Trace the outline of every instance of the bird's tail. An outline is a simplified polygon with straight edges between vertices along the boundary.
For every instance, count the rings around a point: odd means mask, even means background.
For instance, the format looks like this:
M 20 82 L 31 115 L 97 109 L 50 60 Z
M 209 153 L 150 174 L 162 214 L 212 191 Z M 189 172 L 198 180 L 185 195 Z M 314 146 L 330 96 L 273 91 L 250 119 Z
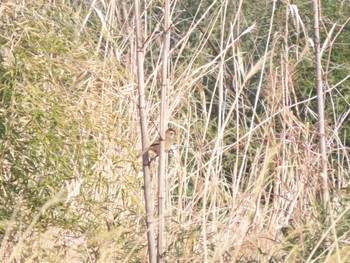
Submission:
M 141 152 L 141 153 L 137 155 L 137 158 L 139 158 L 145 154 L 145 153 L 149 151 L 149 147 L 146 148 L 146 149 Z

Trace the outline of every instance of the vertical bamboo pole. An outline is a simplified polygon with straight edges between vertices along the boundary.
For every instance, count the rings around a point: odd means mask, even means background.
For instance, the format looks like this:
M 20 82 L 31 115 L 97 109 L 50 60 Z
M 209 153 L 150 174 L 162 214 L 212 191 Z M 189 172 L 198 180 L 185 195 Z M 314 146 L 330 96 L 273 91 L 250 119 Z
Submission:
M 167 90 L 169 85 L 168 72 L 170 41 L 170 7 L 169 0 L 165 0 L 164 3 L 164 34 L 163 41 L 162 64 L 162 77 L 161 98 L 160 121 L 160 152 L 159 161 L 158 184 L 158 214 L 159 218 L 158 229 L 158 250 L 157 261 L 158 263 L 163 262 L 162 255 L 163 257 L 164 241 L 164 225 L 165 203 L 165 197 L 166 191 L 165 187 L 166 173 L 166 161 L 165 144 L 164 140 L 165 136 L 165 132 L 167 124 L 166 121 L 168 104 L 167 97 Z
M 324 105 L 324 98 L 325 94 L 323 90 L 322 75 L 322 69 L 320 47 L 319 27 L 320 11 L 319 0 L 313 0 L 314 26 L 314 39 L 315 53 L 316 75 L 317 101 L 318 108 L 319 132 L 319 142 L 321 159 L 319 164 L 320 164 L 321 195 L 323 207 L 327 208 L 329 201 L 328 176 L 327 169 L 327 162 L 326 141 L 325 128 Z
M 140 4 L 139 0 L 135 0 L 135 21 L 136 37 L 137 59 L 137 74 L 138 82 L 139 100 L 140 120 L 142 139 L 142 148 L 145 149 L 149 144 L 147 129 L 147 119 L 145 98 L 144 75 L 144 69 L 143 65 L 144 61 L 144 47 L 142 39 L 141 25 Z M 148 245 L 149 263 L 156 263 L 156 244 L 154 230 L 154 208 L 152 196 L 152 190 L 150 170 L 148 153 L 142 155 L 143 161 L 144 185 L 145 206 L 146 210 L 147 240 L 148 240 Z

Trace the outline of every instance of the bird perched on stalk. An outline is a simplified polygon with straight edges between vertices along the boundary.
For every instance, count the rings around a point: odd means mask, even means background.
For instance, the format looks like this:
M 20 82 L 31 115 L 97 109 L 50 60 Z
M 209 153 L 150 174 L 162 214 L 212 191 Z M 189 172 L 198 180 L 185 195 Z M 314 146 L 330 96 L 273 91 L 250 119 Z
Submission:
M 165 152 L 169 152 L 173 144 L 174 139 L 176 134 L 174 130 L 172 128 L 168 128 L 165 133 L 165 140 L 164 138 L 165 144 Z M 145 153 L 150 151 L 154 152 L 158 157 L 160 153 L 160 138 L 159 138 L 156 140 L 148 147 L 139 154 L 138 157 L 140 157 Z

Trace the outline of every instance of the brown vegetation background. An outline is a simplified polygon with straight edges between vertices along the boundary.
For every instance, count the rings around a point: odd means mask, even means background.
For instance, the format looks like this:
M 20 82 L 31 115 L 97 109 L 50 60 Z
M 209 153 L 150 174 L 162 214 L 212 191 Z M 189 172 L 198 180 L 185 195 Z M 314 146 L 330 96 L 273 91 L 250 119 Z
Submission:
M 168 158 L 164 262 L 348 262 L 350 253 L 349 180 L 350 87 L 349 76 L 350 2 L 321 0 L 320 30 L 325 109 L 328 176 L 331 203 L 328 211 L 321 207 L 317 103 L 316 96 L 312 1 L 171 1 L 170 76 L 168 94 L 169 125 L 177 131 L 176 148 Z M 136 158 L 141 150 L 135 38 L 134 2 L 114 0 L 60 1 L 19 1 L 13 0 L 0 3 L 0 247 L 0 262 L 148 262 L 141 159 Z M 163 18 L 162 1 L 141 2 L 145 55 L 144 63 L 148 126 L 151 141 L 158 136 L 160 101 L 162 36 Z M 157 192 L 157 159 L 151 166 L 154 197 Z

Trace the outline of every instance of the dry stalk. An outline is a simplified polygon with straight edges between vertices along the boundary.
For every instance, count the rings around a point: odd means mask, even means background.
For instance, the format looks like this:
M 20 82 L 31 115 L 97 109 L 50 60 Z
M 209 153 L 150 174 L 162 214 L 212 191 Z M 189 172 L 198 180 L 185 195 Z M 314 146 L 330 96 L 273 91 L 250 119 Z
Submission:
M 142 139 L 142 148 L 144 149 L 148 147 L 149 143 L 147 128 L 146 104 L 145 101 L 144 74 L 144 49 L 141 30 L 141 17 L 140 4 L 139 0 L 135 0 L 135 19 L 136 33 L 137 61 L 137 70 L 139 97 L 139 103 L 140 119 Z M 148 245 L 149 261 L 152 263 L 156 263 L 156 248 L 155 241 L 154 224 L 154 208 L 152 194 L 152 189 L 150 168 L 148 152 L 146 152 L 142 157 L 143 164 L 144 182 L 144 190 L 146 213 L 147 237 L 148 241 Z

